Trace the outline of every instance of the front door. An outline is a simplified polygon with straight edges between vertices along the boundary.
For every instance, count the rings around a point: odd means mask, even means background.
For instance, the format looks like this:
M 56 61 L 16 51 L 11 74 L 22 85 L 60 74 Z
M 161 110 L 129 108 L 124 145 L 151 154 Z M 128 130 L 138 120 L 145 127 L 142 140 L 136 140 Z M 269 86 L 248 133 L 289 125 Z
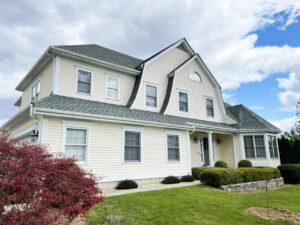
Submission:
M 203 143 L 202 148 L 203 146 L 204 161 L 204 165 L 202 166 L 209 166 L 209 151 L 208 142 L 208 138 L 203 138 Z

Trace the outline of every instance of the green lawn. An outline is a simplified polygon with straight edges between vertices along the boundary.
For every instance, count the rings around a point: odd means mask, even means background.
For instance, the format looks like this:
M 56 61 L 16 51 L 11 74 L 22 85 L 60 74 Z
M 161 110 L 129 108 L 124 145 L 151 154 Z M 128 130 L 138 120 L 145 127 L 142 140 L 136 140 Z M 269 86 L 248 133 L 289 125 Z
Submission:
M 266 203 L 265 192 L 260 192 L 244 194 L 237 194 L 227 193 L 214 189 L 199 185 L 195 186 L 148 192 L 138 193 L 112 197 L 107 198 L 105 203 L 100 204 L 91 209 L 86 216 L 92 225 L 100 224 L 104 224 L 108 216 L 112 217 L 121 215 L 126 219 L 118 224 L 127 225 L 142 224 L 181 225 L 204 224 L 210 225 L 219 224 L 227 225 L 258 224 L 266 224 L 270 225 L 281 224 L 290 224 L 282 222 L 266 221 L 246 214 L 245 209 L 253 206 L 266 207 Z M 296 212 L 300 212 L 300 185 L 295 185 L 269 192 L 270 206 L 274 207 L 287 209 Z

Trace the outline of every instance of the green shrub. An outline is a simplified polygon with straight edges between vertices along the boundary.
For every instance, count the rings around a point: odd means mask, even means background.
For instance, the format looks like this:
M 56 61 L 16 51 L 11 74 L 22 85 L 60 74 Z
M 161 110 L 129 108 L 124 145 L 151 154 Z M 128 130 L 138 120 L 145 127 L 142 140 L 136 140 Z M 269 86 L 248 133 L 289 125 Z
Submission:
M 186 176 L 182 176 L 180 180 L 182 181 L 180 182 L 193 182 L 194 180 L 193 176 L 191 175 L 184 175 Z
M 267 180 L 273 179 L 280 178 L 280 172 L 278 169 L 270 167 L 255 167 L 251 168 L 239 168 L 238 170 L 242 172 L 243 182 L 249 182 Z
M 177 177 L 173 176 L 169 176 L 165 178 L 164 179 L 161 183 L 164 184 L 171 184 L 180 183 L 180 179 Z
M 239 168 L 248 167 L 252 167 L 252 165 L 251 161 L 247 160 L 241 160 L 240 162 L 239 160 L 238 166 Z
M 219 187 L 223 185 L 231 184 L 242 183 L 243 181 L 242 173 L 239 170 L 231 168 L 214 168 L 212 169 L 206 170 L 201 173 L 200 176 L 200 181 L 205 184 L 215 187 Z
M 135 181 L 131 180 L 122 180 L 124 181 L 120 181 L 116 187 L 117 190 L 129 189 L 133 189 L 138 187 L 138 185 Z
M 280 165 L 278 168 L 280 171 L 285 183 L 296 184 L 300 183 L 300 164 L 282 164 L 284 165 Z
M 195 180 L 200 180 L 200 175 L 204 170 L 211 169 L 211 167 L 193 167 L 192 170 L 192 176 L 193 176 Z
M 220 161 L 216 161 L 214 166 L 217 167 L 223 168 L 227 168 L 228 166 L 226 162 L 224 161 L 218 160 Z

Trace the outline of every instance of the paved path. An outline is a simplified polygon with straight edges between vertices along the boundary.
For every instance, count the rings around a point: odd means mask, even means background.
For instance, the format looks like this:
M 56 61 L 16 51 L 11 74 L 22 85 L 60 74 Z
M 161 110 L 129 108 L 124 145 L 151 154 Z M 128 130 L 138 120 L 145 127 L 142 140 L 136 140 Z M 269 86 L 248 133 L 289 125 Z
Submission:
M 114 190 L 110 192 L 103 193 L 103 196 L 106 197 L 122 195 L 127 194 L 133 193 L 150 191 L 168 189 L 182 187 L 196 185 L 200 185 L 200 181 L 196 180 L 198 181 L 190 182 L 184 182 L 176 184 L 159 184 L 148 186 L 141 187 L 136 189 L 122 190 Z

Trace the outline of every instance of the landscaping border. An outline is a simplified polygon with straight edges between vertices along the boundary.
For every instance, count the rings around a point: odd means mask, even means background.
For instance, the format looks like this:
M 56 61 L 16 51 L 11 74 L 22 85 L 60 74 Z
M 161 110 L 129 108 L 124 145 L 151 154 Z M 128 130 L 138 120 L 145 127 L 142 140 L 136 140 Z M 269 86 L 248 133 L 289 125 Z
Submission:
M 220 189 L 227 192 L 236 192 L 234 193 L 243 192 L 252 192 L 266 189 L 266 182 L 265 180 L 263 181 L 250 182 L 244 183 L 232 184 L 220 186 Z M 277 188 L 282 187 L 284 186 L 284 182 L 282 177 L 278 178 L 269 180 L 267 183 L 268 188 Z

